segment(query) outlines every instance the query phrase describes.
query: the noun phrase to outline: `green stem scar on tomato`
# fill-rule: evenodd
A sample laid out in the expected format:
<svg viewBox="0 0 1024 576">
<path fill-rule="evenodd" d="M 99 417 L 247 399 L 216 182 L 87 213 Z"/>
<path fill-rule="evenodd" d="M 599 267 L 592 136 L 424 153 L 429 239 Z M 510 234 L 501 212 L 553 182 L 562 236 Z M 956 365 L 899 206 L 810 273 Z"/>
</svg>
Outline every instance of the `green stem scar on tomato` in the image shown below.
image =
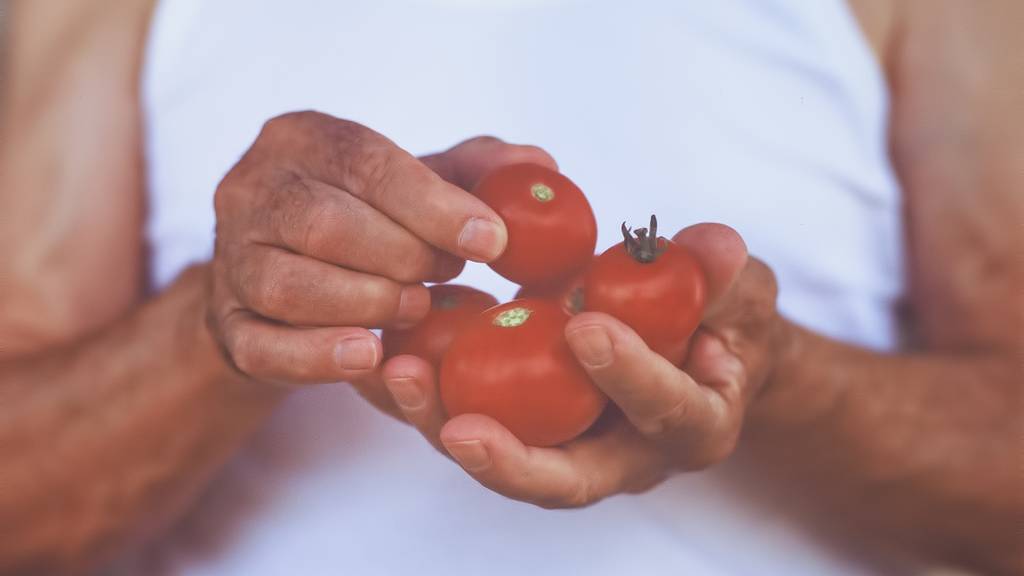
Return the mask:
<svg viewBox="0 0 1024 576">
<path fill-rule="evenodd" d="M 493 321 L 494 325 L 506 328 L 512 328 L 520 326 L 527 321 L 532 311 L 527 308 L 517 307 L 502 312 L 496 316 Z"/>
<path fill-rule="evenodd" d="M 542 183 L 535 183 L 531 188 L 531 194 L 538 202 L 548 202 L 554 199 L 554 191 L 548 186 Z"/>
<path fill-rule="evenodd" d="M 696 258 L 683 247 L 657 235 L 657 220 L 652 214 L 650 228 L 639 228 L 631 234 L 624 222 L 622 226 L 624 241 L 610 248 L 598 257 L 589 269 L 584 284 L 584 302 L 586 310 L 606 313 L 629 325 L 656 352 L 678 365 L 685 359 L 688 340 L 700 323 L 704 311 L 706 289 L 704 275 Z"/>
<path fill-rule="evenodd" d="M 522 286 L 544 285 L 571 277 L 589 264 L 596 246 L 597 234 L 596 220 L 584 194 L 571 180 L 559 172 L 534 164 L 515 164 L 501 167 L 487 174 L 472 192 L 495 211 L 502 219 L 508 231 L 508 244 L 500 257 L 488 265 L 499 274 Z"/>
<path fill-rule="evenodd" d="M 492 417 L 507 428 L 524 443 L 533 446 L 553 446 L 569 441 L 587 430 L 603 411 L 608 399 L 593 383 L 577 361 L 564 337 L 565 326 L 570 318 L 556 304 L 545 300 L 528 299 L 513 301 L 490 309 L 477 316 L 460 331 L 444 356 L 440 373 L 440 391 L 443 404 L 450 418 L 471 412 Z"/>
</svg>

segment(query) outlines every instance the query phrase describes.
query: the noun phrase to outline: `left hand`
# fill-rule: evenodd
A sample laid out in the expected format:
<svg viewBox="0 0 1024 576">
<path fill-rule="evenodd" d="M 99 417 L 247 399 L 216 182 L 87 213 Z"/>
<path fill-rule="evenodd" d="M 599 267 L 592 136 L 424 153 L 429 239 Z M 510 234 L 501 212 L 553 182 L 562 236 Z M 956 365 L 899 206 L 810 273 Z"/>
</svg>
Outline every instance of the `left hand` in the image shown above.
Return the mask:
<svg viewBox="0 0 1024 576">
<path fill-rule="evenodd" d="M 747 408 L 773 368 L 781 343 L 774 274 L 764 263 L 749 257 L 742 239 L 730 227 L 714 224 L 701 224 L 682 230 L 673 240 L 689 248 L 701 263 L 708 282 L 709 305 L 701 327 L 691 339 L 689 356 L 681 369 L 652 351 L 630 328 L 608 315 L 590 312 L 573 317 L 566 327 L 566 337 L 580 363 L 615 404 L 586 435 L 556 448 L 538 448 L 524 445 L 498 422 L 484 415 L 466 414 L 446 421 L 433 369 L 424 360 L 411 356 L 394 357 L 382 367 L 383 379 L 404 416 L 435 446 L 451 455 L 474 479 L 500 494 L 547 508 L 568 508 L 586 506 L 616 493 L 644 491 L 674 472 L 705 468 L 728 457 L 737 443 Z"/>
</svg>

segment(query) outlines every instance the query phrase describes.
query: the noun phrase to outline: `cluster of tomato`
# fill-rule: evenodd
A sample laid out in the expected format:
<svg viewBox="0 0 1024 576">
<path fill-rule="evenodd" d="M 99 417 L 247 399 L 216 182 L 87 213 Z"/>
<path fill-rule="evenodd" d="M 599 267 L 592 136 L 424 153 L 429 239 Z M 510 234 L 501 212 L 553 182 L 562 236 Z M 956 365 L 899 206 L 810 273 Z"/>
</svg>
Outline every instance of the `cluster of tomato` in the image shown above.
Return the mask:
<svg viewBox="0 0 1024 576">
<path fill-rule="evenodd" d="M 486 176 L 473 192 L 501 216 L 509 232 L 507 248 L 490 266 L 499 274 L 521 286 L 515 300 L 499 305 L 495 297 L 470 287 L 447 284 L 431 286 L 432 309 L 420 323 L 406 330 L 384 330 L 383 341 L 386 355 L 411 354 L 425 358 L 439 370 L 441 398 L 449 417 L 472 412 L 492 416 L 528 445 L 549 446 L 563 443 L 585 432 L 603 412 L 608 400 L 593 384 L 569 348 L 563 332 L 570 317 L 584 310 L 608 313 L 634 329 L 652 349 L 677 364 L 683 360 L 688 340 L 699 323 L 704 306 L 705 281 L 697 261 L 685 248 L 657 235 L 657 222 L 652 215 L 650 226 L 632 232 L 622 224 L 624 241 L 595 257 L 597 230 L 594 214 L 582 191 L 564 175 L 536 164 L 518 164 L 501 168 Z"/>
</svg>

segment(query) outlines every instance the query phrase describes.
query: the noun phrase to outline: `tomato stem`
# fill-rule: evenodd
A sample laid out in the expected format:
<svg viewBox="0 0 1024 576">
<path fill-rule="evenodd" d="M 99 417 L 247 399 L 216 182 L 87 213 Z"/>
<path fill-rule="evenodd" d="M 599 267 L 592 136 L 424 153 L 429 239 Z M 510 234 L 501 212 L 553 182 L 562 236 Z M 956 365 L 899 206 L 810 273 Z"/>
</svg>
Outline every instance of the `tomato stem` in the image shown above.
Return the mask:
<svg viewBox="0 0 1024 576">
<path fill-rule="evenodd" d="M 650 222 L 650 228 L 637 228 L 631 235 L 631 231 L 623 221 L 621 228 L 624 238 L 624 243 L 627 253 L 635 260 L 640 263 L 650 263 L 655 261 L 664 250 L 659 244 L 657 233 L 657 223 L 656 216 L 652 214 Z"/>
</svg>

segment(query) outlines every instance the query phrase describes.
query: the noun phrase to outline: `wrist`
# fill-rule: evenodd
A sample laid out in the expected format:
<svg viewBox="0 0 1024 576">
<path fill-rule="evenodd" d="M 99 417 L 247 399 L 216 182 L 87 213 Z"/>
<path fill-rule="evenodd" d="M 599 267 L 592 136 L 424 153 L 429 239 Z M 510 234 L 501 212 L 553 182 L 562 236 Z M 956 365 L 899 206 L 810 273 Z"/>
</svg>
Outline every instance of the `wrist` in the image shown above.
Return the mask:
<svg viewBox="0 0 1024 576">
<path fill-rule="evenodd" d="M 773 426 L 795 426 L 816 420 L 823 415 L 831 412 L 841 393 L 842 383 L 828 376 L 827 370 L 836 360 L 833 346 L 830 341 L 788 320 L 780 315 L 773 330 L 772 345 L 774 361 L 764 383 L 751 403 L 749 411 L 749 419 L 752 423 Z"/>
</svg>

